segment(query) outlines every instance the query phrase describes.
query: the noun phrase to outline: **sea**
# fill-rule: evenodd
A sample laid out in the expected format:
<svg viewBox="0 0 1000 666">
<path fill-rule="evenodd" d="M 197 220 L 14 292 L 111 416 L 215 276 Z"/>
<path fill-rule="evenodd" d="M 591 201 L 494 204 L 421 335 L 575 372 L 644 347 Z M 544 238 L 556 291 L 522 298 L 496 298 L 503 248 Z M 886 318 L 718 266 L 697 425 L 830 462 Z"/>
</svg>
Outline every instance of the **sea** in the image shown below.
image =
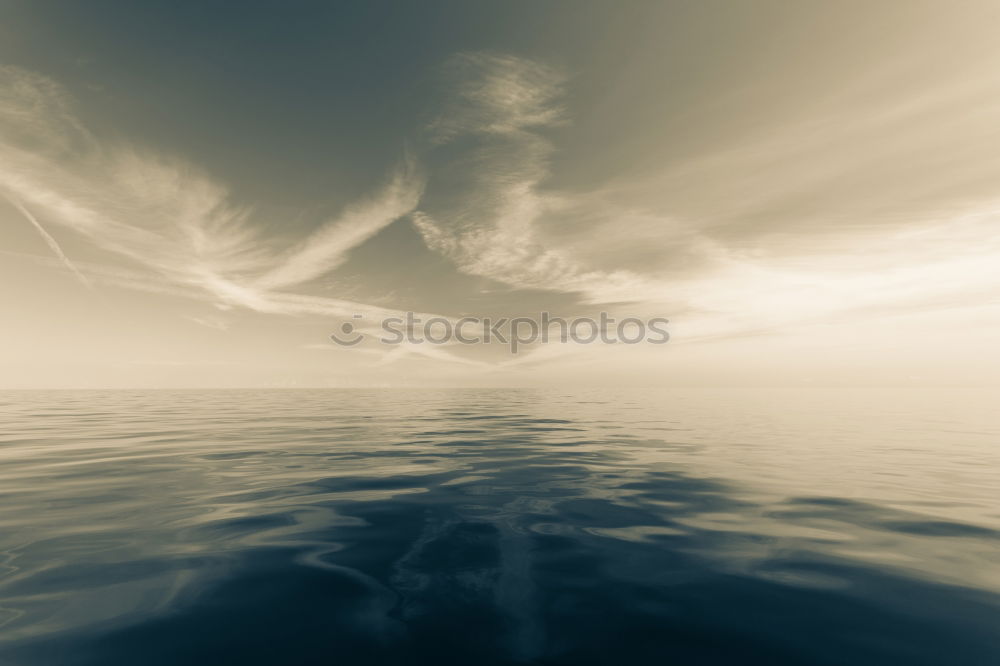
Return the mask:
<svg viewBox="0 0 1000 666">
<path fill-rule="evenodd" d="M 0 664 L 21 666 L 364 665 L 880 665 L 1000 665 L 1000 392 L 968 389 L 582 389 L 0 391 Z"/>
</svg>

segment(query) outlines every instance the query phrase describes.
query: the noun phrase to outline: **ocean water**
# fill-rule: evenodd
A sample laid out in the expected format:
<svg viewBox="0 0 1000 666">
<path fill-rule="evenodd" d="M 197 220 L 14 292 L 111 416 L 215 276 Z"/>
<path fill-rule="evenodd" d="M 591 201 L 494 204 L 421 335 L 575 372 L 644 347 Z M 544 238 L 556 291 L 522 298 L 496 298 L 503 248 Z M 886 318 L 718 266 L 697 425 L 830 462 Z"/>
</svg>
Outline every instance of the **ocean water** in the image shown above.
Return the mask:
<svg viewBox="0 0 1000 666">
<path fill-rule="evenodd" d="M 441 390 L 113 391 L 4 392 L 0 402 L 0 663 L 32 665 L 563 664 L 999 664 L 1000 640 L 1000 394 L 974 391 L 714 390 L 660 391 Z"/>
</svg>

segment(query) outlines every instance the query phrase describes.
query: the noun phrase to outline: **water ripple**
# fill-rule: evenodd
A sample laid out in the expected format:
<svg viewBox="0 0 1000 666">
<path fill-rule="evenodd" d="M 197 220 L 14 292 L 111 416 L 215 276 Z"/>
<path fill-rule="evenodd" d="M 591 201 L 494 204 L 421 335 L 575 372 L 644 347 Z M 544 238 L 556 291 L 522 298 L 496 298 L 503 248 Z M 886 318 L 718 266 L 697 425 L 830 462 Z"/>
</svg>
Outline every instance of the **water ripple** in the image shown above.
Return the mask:
<svg viewBox="0 0 1000 666">
<path fill-rule="evenodd" d="M 607 664 L 661 662 L 709 664 L 1000 664 L 1000 566 L 996 557 L 1000 526 L 994 492 L 1000 485 L 1000 450 L 991 397 L 947 394 L 890 395 L 879 399 L 849 393 L 561 392 L 492 390 L 419 392 L 299 391 L 12 392 L 0 394 L 0 662 L 31 665 L 202 664 Z"/>
</svg>

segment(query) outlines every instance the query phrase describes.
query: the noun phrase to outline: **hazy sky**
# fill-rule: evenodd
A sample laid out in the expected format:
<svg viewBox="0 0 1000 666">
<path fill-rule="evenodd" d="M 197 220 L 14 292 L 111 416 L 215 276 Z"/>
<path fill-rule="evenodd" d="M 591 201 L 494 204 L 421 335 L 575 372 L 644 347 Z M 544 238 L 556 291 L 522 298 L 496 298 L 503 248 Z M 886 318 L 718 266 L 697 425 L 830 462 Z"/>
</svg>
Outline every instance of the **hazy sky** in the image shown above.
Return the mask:
<svg viewBox="0 0 1000 666">
<path fill-rule="evenodd" d="M 1000 5 L 994 2 L 240 2 L 4 2 L 0 6 L 0 387 L 125 387 L 456 385 L 933 385 L 1000 384 Z M 516 356 L 483 346 L 337 347 L 327 337 L 356 313 L 367 323 L 404 311 L 458 316 L 537 316 L 542 309 L 567 318 L 599 312 L 671 319 L 669 345 L 537 345 Z"/>
</svg>

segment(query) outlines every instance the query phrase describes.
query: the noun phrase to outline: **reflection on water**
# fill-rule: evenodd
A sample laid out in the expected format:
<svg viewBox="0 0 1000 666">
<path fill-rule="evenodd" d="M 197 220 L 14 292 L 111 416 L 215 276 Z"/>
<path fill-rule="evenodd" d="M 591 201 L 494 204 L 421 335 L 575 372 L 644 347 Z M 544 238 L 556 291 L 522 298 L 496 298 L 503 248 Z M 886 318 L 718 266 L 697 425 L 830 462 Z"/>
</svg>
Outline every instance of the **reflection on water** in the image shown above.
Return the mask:
<svg viewBox="0 0 1000 666">
<path fill-rule="evenodd" d="M 500 391 L 393 391 L 11 392 L 0 394 L 0 662 L 18 664 L 624 664 L 1000 664 L 1000 506 L 1000 426 L 992 411 L 998 396 L 971 393 L 787 391 L 560 392 Z"/>
</svg>

